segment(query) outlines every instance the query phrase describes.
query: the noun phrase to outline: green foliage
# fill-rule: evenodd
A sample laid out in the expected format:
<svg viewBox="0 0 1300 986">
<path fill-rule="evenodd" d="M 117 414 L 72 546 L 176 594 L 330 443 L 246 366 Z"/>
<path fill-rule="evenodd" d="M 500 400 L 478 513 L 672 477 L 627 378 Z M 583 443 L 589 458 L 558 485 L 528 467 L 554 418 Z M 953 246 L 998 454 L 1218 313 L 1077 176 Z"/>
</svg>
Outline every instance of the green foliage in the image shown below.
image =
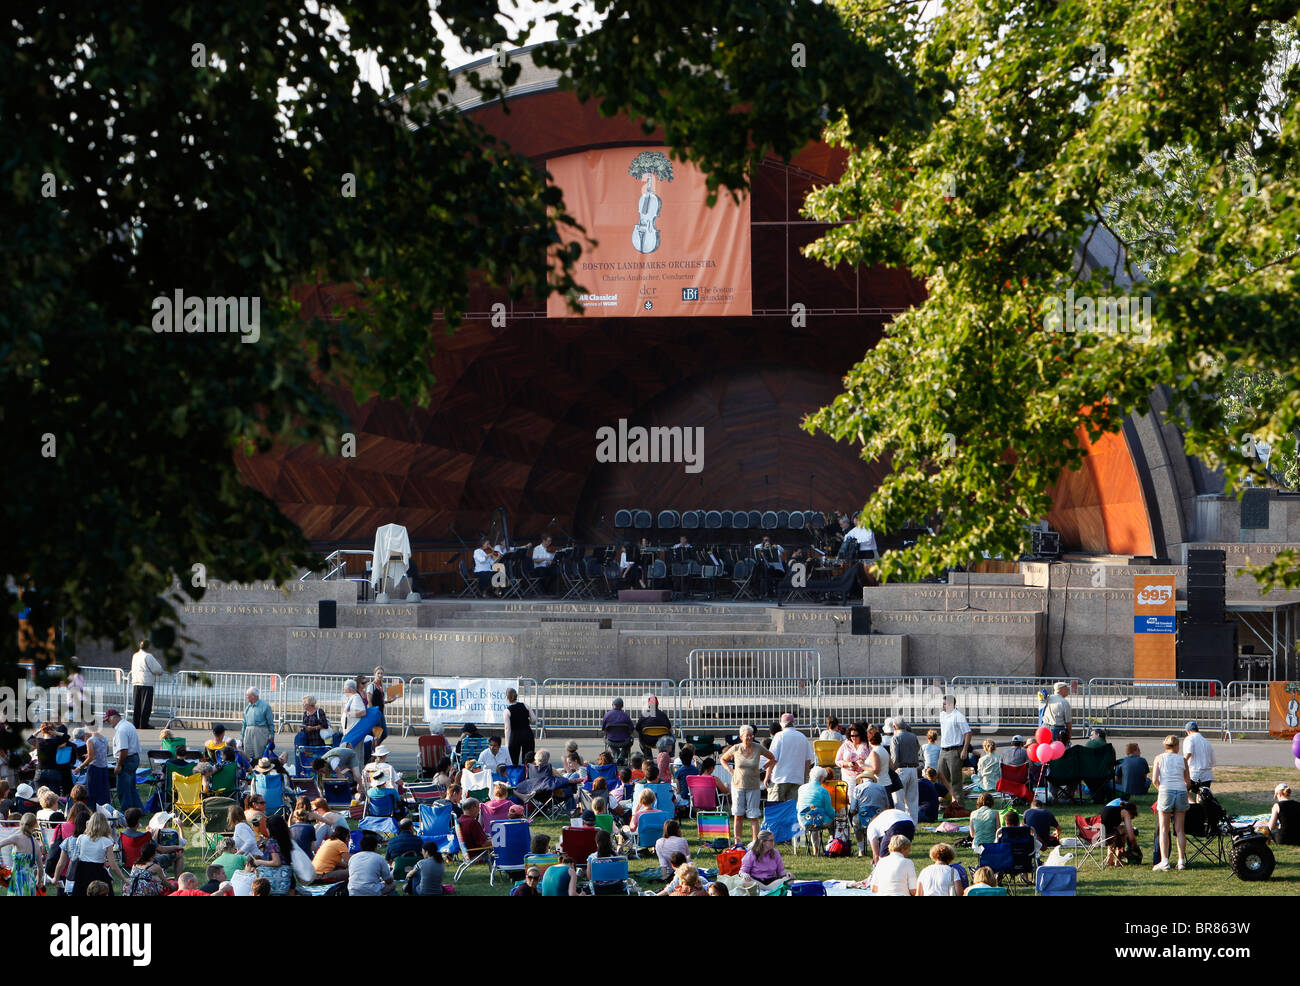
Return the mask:
<svg viewBox="0 0 1300 986">
<path fill-rule="evenodd" d="M 522 43 L 536 24 L 515 13 L 505 22 L 496 3 L 450 0 L 438 4 L 340 3 L 325 11 L 279 0 L 91 5 L 56 0 L 13 5 L 4 19 L 0 90 L 7 140 L 0 168 L 0 202 L 9 232 L 0 246 L 0 412 L 6 452 L 0 494 L 7 507 L 0 571 L 14 590 L 0 616 L 0 680 L 11 680 L 20 657 L 42 664 L 74 656 L 76 640 L 153 637 L 154 650 L 175 664 L 186 650 L 177 634 L 176 607 L 204 595 L 189 574 L 200 563 L 211 580 L 286 580 L 313 561 L 300 533 L 271 500 L 242 484 L 237 464 L 247 453 L 294 447 L 296 455 L 337 454 L 348 423 L 339 403 L 346 394 L 419 403 L 429 395 L 436 317 L 455 328 L 466 308 L 471 270 L 517 295 L 579 294 L 571 273 L 580 248 L 559 235 L 572 219 L 536 164 L 496 142 L 453 106 L 440 24 L 469 52 Z M 822 110 L 847 80 L 855 85 L 853 132 L 871 136 L 915 104 L 910 85 L 876 48 L 855 41 L 830 9 L 809 0 L 707 1 L 680 8 L 636 1 L 600 4 L 608 28 L 578 39 L 576 19 L 543 5 L 564 42 L 538 54 L 562 69 L 565 85 L 609 114 L 630 112 L 662 121 L 674 157 L 692 145 L 696 162 L 735 191 L 765 154 L 789 156 L 819 134 Z M 260 300 L 260 339 L 152 331 L 152 300 L 184 294 Z M 503 69 L 465 74 L 486 99 L 496 98 L 519 77 L 520 66 L 506 57 Z M 305 323 L 298 303 L 312 290 L 331 300 L 327 317 Z M 384 81 L 377 92 L 358 68 L 357 51 Z M 809 46 L 805 68 L 791 64 L 794 40 Z M 18 642 L 18 612 L 31 609 L 25 638 Z"/>
<path fill-rule="evenodd" d="M 629 175 L 639 180 L 648 175 L 653 174 L 662 181 L 671 182 L 673 178 L 673 170 L 671 161 L 661 152 L 641 152 L 633 160 L 629 166 Z"/>
<path fill-rule="evenodd" d="M 864 459 L 889 459 L 890 473 L 863 512 L 866 523 L 883 528 L 907 515 L 937 517 L 938 535 L 881 561 L 882 574 L 894 578 L 970 561 L 983 549 L 1014 558 L 1026 538 L 1022 525 L 1047 515 L 1056 476 L 1081 462 L 1079 435 L 1117 431 L 1130 411 L 1145 412 L 1152 388 L 1169 383 L 1180 401 L 1189 448 L 1239 482 L 1259 461 L 1224 457 L 1231 445 L 1217 398 L 1226 366 L 1280 372 L 1288 392 L 1249 423 L 1255 435 L 1289 435 L 1300 399 L 1294 252 L 1300 217 L 1295 189 L 1295 72 L 1277 79 L 1278 23 L 1295 18 L 1296 2 L 1206 7 L 1157 1 L 1031 3 L 993 1 L 950 5 L 892 40 L 891 55 L 907 78 L 947 77 L 947 93 L 920 86 L 922 127 L 903 119 L 879 140 L 864 144 L 838 122 L 828 134 L 851 152 L 843 179 L 810 195 L 804 214 L 837 225 L 806 252 L 824 261 L 904 266 L 927 284 L 927 299 L 889 324 L 883 341 L 846 375 L 844 393 L 805 424 L 861 446 Z M 1150 338 L 1044 332 L 1042 312 L 1069 287 L 1078 295 L 1123 296 L 1133 283 L 1153 300 L 1154 330 Z M 899 6 L 844 0 L 838 6 L 859 37 L 883 37 L 898 19 Z M 1084 279 L 1077 247 L 1111 233 L 1125 249 L 1127 258 Z M 1245 195 L 1239 151 L 1244 145 L 1260 178 L 1258 195 Z"/>
</svg>

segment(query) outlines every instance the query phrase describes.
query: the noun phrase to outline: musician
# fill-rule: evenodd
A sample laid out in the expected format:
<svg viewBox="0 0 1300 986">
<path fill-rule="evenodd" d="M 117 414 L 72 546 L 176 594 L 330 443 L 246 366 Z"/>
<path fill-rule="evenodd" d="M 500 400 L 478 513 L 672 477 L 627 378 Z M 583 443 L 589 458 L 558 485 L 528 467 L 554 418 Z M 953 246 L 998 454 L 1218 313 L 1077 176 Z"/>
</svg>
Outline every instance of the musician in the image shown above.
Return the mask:
<svg viewBox="0 0 1300 986">
<path fill-rule="evenodd" d="M 549 534 L 544 536 L 532 554 L 533 565 L 539 577 L 543 589 L 548 595 L 556 593 L 556 572 L 554 566 L 555 553 L 552 549 L 553 538 Z"/>
<path fill-rule="evenodd" d="M 474 572 L 482 595 L 487 596 L 492 588 L 491 582 L 493 573 L 493 565 L 500 556 L 499 550 L 493 548 L 490 539 L 485 538 L 478 549 L 474 553 Z"/>
<path fill-rule="evenodd" d="M 764 535 L 761 541 L 754 546 L 754 554 L 759 564 L 760 586 L 760 592 L 765 597 L 774 594 L 774 590 L 784 573 L 782 558 L 785 549 L 779 545 L 774 545 L 770 535 Z"/>
<path fill-rule="evenodd" d="M 877 545 L 874 533 L 871 529 L 860 525 L 852 526 L 847 515 L 840 515 L 840 525 L 845 541 L 851 538 L 856 542 L 857 556 L 850 555 L 850 557 L 878 557 L 877 550 Z M 841 554 L 848 554 L 848 549 L 842 549 Z"/>
<path fill-rule="evenodd" d="M 645 588 L 642 566 L 635 559 L 633 544 L 629 542 L 624 545 L 619 559 L 620 579 L 620 588 L 631 588 L 636 587 Z"/>
</svg>

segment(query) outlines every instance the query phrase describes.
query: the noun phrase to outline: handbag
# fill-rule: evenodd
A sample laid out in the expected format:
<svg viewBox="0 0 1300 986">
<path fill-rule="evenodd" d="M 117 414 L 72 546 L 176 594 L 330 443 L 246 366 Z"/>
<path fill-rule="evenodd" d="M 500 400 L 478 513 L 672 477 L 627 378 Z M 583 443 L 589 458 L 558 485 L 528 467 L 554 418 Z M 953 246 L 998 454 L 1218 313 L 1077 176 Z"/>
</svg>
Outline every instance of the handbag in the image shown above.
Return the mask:
<svg viewBox="0 0 1300 986">
<path fill-rule="evenodd" d="M 292 864 L 294 875 L 300 883 L 309 884 L 315 880 L 317 875 L 312 860 L 300 846 L 295 844 L 292 849 Z"/>
<path fill-rule="evenodd" d="M 718 870 L 719 874 L 733 876 L 738 875 L 745 855 L 745 850 L 739 846 L 731 849 L 723 850 L 717 854 Z"/>
<path fill-rule="evenodd" d="M 888 772 L 889 782 L 885 787 L 885 793 L 890 794 L 902 789 L 903 785 L 899 776 L 895 770 L 891 767 Z"/>
</svg>

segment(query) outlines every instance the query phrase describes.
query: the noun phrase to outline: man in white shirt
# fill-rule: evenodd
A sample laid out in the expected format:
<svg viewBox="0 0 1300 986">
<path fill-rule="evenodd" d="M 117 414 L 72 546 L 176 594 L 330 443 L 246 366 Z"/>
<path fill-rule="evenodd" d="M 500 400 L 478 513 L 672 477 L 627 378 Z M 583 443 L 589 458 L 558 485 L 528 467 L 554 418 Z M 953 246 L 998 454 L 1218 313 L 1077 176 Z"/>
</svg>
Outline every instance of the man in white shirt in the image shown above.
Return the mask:
<svg viewBox="0 0 1300 986">
<path fill-rule="evenodd" d="M 133 710 L 132 719 L 137 728 L 150 729 L 150 717 L 152 710 L 154 688 L 156 682 L 155 675 L 163 673 L 163 668 L 154 656 L 146 650 L 147 641 L 141 639 L 138 651 L 133 654 L 130 673 L 133 690 L 132 702 Z"/>
<path fill-rule="evenodd" d="M 1042 724 L 1050 729 L 1054 740 L 1059 740 L 1068 745 L 1071 740 L 1070 736 L 1072 712 L 1068 697 L 1071 688 L 1067 682 L 1059 681 L 1053 685 L 1053 695 L 1048 699 L 1043 711 Z"/>
<path fill-rule="evenodd" d="M 489 747 L 480 753 L 476 759 L 479 767 L 487 769 L 494 774 L 508 766 L 514 765 L 509 752 L 502 747 L 502 742 L 499 736 L 494 735 L 489 737 Z"/>
<path fill-rule="evenodd" d="M 954 807 L 961 808 L 964 795 L 962 768 L 970 752 L 971 728 L 964 715 L 956 709 L 956 700 L 954 695 L 945 695 L 943 703 L 943 711 L 940 718 L 940 754 L 938 771 L 948 785 L 951 802 Z"/>
<path fill-rule="evenodd" d="M 1200 733 L 1198 723 L 1193 720 L 1186 724 L 1185 729 L 1187 738 L 1183 748 L 1183 756 L 1187 763 L 1191 780 L 1198 783 L 1204 788 L 1208 789 L 1213 781 L 1213 769 L 1216 764 L 1214 752 L 1209 741 Z"/>
<path fill-rule="evenodd" d="M 493 550 L 490 539 L 484 539 L 474 553 L 474 571 L 481 594 L 486 597 L 490 593 L 494 559 Z"/>
<path fill-rule="evenodd" d="M 767 762 L 766 781 L 769 788 L 769 800 L 780 802 L 792 800 L 797 797 L 798 789 L 807 779 L 816 755 L 811 742 L 795 725 L 794 715 L 786 713 L 781 716 L 781 730 L 770 743 L 769 750 L 775 759 Z"/>
<path fill-rule="evenodd" d="M 859 555 L 868 554 L 873 557 L 877 557 L 877 545 L 873 530 L 857 524 L 847 532 L 847 536 L 852 538 L 858 542 Z"/>
<path fill-rule="evenodd" d="M 141 749 L 137 732 L 133 725 L 124 721 L 117 709 L 107 709 L 104 715 L 104 723 L 114 730 L 111 749 L 114 762 L 114 773 L 117 777 L 117 787 L 120 810 L 124 812 L 131 807 L 144 809 L 136 788 L 136 772 L 140 764 Z"/>
<path fill-rule="evenodd" d="M 532 556 L 533 565 L 539 576 L 545 592 L 553 594 L 556 588 L 554 583 L 555 575 L 553 564 L 556 555 L 551 549 L 553 538 L 547 534 L 533 551 Z"/>
</svg>

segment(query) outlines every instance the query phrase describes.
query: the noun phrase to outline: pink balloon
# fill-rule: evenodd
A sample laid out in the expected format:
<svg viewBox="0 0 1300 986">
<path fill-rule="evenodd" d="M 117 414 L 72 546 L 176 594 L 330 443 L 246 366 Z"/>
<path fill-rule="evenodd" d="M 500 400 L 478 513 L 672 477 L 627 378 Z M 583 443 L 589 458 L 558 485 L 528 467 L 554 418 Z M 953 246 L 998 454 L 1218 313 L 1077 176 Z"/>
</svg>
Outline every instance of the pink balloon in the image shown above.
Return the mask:
<svg viewBox="0 0 1300 986">
<path fill-rule="evenodd" d="M 1052 752 L 1052 759 L 1060 758 L 1065 753 L 1065 746 L 1062 741 L 1056 740 L 1049 745 Z"/>
<path fill-rule="evenodd" d="M 1052 760 L 1051 748 L 1050 743 L 1039 743 L 1036 747 L 1038 762 L 1046 764 Z"/>
<path fill-rule="evenodd" d="M 1041 762 L 1038 756 L 1038 744 L 1031 744 L 1027 746 L 1026 751 L 1028 758 L 1035 763 Z M 1297 758 L 1298 765 L 1300 765 L 1300 758 Z"/>
<path fill-rule="evenodd" d="M 1035 740 L 1041 744 L 1050 744 L 1052 741 L 1052 733 L 1051 729 L 1045 726 L 1040 726 L 1035 732 Z"/>
</svg>

